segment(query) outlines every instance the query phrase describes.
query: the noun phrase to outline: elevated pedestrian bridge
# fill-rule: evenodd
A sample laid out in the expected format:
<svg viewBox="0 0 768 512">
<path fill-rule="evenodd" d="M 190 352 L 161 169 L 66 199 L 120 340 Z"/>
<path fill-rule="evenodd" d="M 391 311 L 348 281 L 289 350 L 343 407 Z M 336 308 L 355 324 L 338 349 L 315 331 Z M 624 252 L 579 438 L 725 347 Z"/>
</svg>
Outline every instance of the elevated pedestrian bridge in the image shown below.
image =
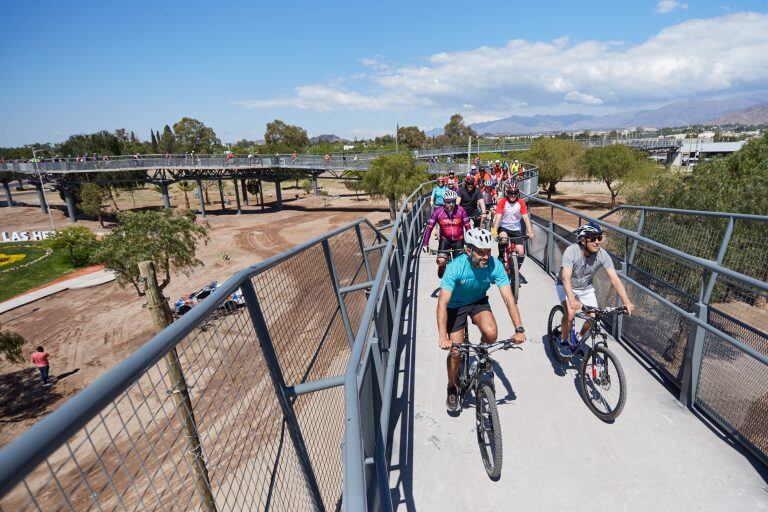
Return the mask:
<svg viewBox="0 0 768 512">
<path fill-rule="evenodd" d="M 575 370 L 554 365 L 546 347 L 546 317 L 556 298 L 551 276 L 583 215 L 531 196 L 535 236 L 522 272 L 520 307 L 529 338 L 522 351 L 499 352 L 496 385 L 504 447 L 502 479 L 494 483 L 486 477 L 476 445 L 471 401 L 457 418 L 445 414 L 445 353 L 436 348 L 435 315 L 437 280 L 433 259 L 418 251 L 429 210 L 426 184 L 405 200 L 394 225 L 377 229 L 366 221 L 355 222 L 239 272 L 200 304 L 0 452 L 0 509 L 5 510 L 463 510 L 478 508 L 546 510 L 768 510 L 766 484 L 768 445 L 768 346 L 765 323 L 765 217 L 643 208 L 615 210 L 601 220 L 608 234 L 606 244 L 637 308 L 633 317 L 618 317 L 604 326 L 615 336 L 610 342 L 627 372 L 628 398 L 624 413 L 612 424 L 602 423 L 589 412 L 579 397 Z M 491 301 L 503 337 L 512 331 L 496 290 L 490 291 Z M 608 305 L 617 300 L 603 277 L 597 276 L 598 301 Z M 219 308 L 239 287 L 247 306 L 231 312 Z"/>
</svg>

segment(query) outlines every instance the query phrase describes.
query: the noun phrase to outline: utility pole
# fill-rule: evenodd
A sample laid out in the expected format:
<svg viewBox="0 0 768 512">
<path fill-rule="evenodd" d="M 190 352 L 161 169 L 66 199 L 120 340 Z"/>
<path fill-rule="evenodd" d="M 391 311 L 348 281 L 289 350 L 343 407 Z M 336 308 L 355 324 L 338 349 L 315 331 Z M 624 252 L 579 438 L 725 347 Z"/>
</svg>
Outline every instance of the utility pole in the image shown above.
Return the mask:
<svg viewBox="0 0 768 512">
<path fill-rule="evenodd" d="M 175 346 L 164 356 L 172 386 L 170 391 L 173 397 L 181 422 L 186 443 L 185 456 L 194 476 L 196 488 L 202 502 L 202 510 L 209 512 L 216 512 L 216 507 L 210 484 L 208 472 L 202 450 L 192 405 L 187 385 Z M 147 300 L 147 306 L 152 315 L 157 334 L 172 323 L 172 314 L 166 298 L 162 294 L 158 284 L 154 264 L 150 261 L 143 261 L 138 264 L 140 276 L 145 285 L 145 293 Z"/>
<path fill-rule="evenodd" d="M 470 134 L 468 142 L 468 147 L 467 168 L 467 173 L 469 173 L 471 169 L 471 146 L 472 144 L 471 139 L 472 139 Z"/>
</svg>

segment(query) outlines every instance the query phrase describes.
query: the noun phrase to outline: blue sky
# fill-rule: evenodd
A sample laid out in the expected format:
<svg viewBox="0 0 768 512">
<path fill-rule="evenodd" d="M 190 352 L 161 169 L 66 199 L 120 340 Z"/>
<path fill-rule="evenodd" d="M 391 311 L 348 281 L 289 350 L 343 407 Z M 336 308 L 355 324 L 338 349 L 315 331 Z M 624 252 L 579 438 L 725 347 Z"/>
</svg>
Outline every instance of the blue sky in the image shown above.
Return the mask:
<svg viewBox="0 0 768 512">
<path fill-rule="evenodd" d="M 34 1 L 5 1 L 0 19 L 0 51 L 4 68 L 0 82 L 0 146 L 62 140 L 71 134 L 124 127 L 147 140 L 150 128 L 159 129 L 188 115 L 211 125 L 222 140 L 262 139 L 266 123 L 276 118 L 305 127 L 310 135 L 333 133 L 347 137 L 366 137 L 393 131 L 396 123 L 428 129 L 443 125 L 452 113 L 461 112 L 469 122 L 540 113 L 605 113 L 661 105 L 677 99 L 743 97 L 768 100 L 768 4 L 764 1 L 707 2 L 692 0 L 637 1 L 487 2 L 247 2 L 174 2 Z"/>
</svg>

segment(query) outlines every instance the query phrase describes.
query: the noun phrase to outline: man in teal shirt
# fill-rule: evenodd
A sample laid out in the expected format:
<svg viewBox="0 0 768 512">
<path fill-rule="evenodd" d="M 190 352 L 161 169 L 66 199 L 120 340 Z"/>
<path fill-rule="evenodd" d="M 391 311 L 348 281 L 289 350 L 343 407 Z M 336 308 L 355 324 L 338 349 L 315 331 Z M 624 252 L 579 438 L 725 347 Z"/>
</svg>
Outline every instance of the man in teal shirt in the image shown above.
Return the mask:
<svg viewBox="0 0 768 512">
<path fill-rule="evenodd" d="M 438 176 L 437 181 L 437 185 L 433 188 L 430 202 L 432 207 L 435 208 L 439 206 L 443 206 L 444 202 L 444 193 L 447 188 L 445 185 L 445 178 L 442 176 Z"/>
<path fill-rule="evenodd" d="M 486 343 L 494 343 L 498 336 L 497 323 L 489 305 L 487 291 L 494 282 L 498 287 L 512 322 L 516 329 L 513 340 L 518 345 L 526 340 L 519 311 L 511 288 L 509 279 L 500 260 L 491 257 L 491 250 L 495 242 L 491 233 L 484 229 L 472 228 L 465 233 L 465 253 L 449 263 L 442 279 L 437 308 L 437 319 L 439 338 L 439 345 L 442 350 L 450 350 L 447 362 L 448 382 L 446 407 L 450 411 L 457 411 L 459 407 L 456 383 L 460 358 L 457 349 L 452 346 L 463 342 L 463 332 L 468 315 L 481 332 L 481 342 Z"/>
</svg>

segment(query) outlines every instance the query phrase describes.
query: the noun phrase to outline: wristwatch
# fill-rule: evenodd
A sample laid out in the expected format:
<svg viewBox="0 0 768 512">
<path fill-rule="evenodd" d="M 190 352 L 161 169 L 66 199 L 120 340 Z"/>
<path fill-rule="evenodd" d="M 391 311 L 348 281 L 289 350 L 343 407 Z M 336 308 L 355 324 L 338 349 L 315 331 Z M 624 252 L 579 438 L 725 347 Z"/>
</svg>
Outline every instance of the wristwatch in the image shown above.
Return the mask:
<svg viewBox="0 0 768 512">
<path fill-rule="evenodd" d="M 515 328 L 515 333 L 525 333 L 525 328 L 522 326 Z"/>
</svg>

